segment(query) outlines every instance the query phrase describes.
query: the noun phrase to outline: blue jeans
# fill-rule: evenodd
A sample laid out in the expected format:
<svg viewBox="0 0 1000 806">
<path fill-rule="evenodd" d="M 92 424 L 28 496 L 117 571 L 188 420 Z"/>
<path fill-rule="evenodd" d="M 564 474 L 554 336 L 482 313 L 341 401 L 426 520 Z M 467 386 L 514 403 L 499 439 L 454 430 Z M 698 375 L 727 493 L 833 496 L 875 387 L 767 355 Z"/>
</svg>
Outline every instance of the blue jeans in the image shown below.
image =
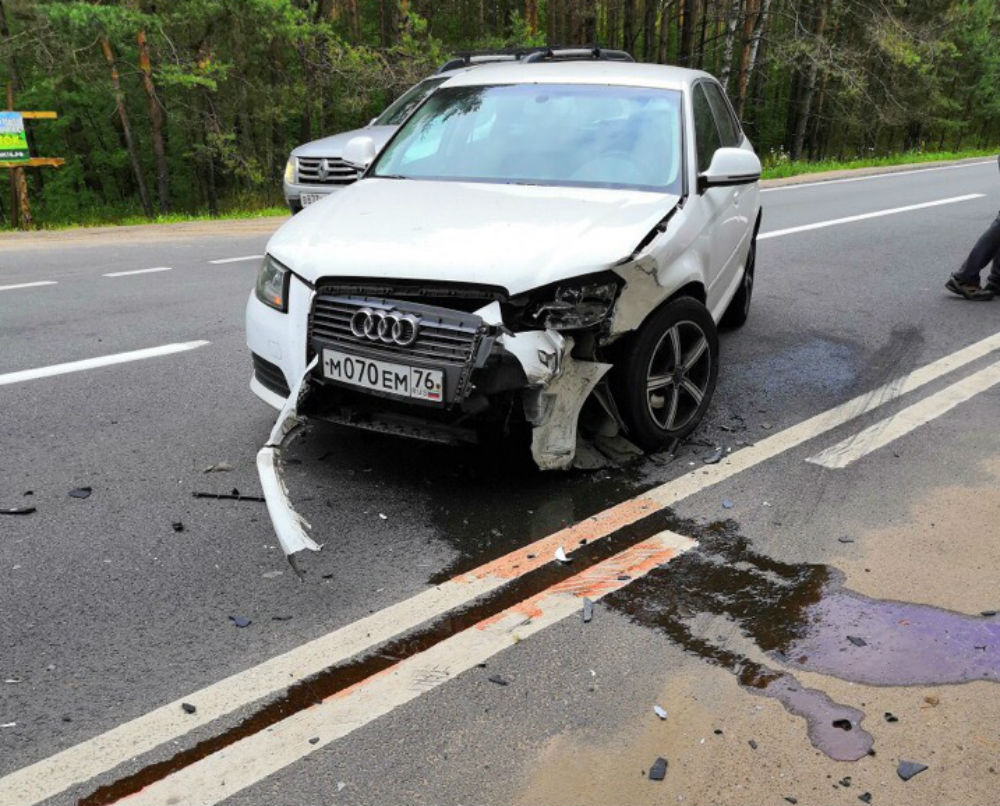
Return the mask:
<svg viewBox="0 0 1000 806">
<path fill-rule="evenodd" d="M 987 281 L 1000 287 L 1000 213 L 978 240 L 963 265 L 954 276 L 959 282 L 978 285 L 980 281 L 980 274 L 982 270 L 988 263 L 992 262 L 991 272 Z"/>
</svg>

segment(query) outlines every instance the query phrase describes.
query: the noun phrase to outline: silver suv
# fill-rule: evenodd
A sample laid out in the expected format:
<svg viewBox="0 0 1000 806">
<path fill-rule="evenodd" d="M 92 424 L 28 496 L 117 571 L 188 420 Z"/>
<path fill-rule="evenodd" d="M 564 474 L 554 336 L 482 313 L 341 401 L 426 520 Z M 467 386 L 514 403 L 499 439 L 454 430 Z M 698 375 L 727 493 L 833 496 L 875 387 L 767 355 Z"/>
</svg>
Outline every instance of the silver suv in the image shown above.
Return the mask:
<svg viewBox="0 0 1000 806">
<path fill-rule="evenodd" d="M 283 183 L 284 196 L 292 214 L 297 213 L 310 204 L 356 181 L 363 169 L 346 161 L 343 157 L 344 148 L 350 140 L 360 135 L 372 139 L 376 151 L 380 150 L 413 109 L 441 84 L 463 70 L 483 64 L 519 60 L 527 51 L 508 53 L 464 54 L 442 65 L 436 72 L 409 89 L 366 126 L 309 142 L 294 149 L 286 165 Z"/>
</svg>

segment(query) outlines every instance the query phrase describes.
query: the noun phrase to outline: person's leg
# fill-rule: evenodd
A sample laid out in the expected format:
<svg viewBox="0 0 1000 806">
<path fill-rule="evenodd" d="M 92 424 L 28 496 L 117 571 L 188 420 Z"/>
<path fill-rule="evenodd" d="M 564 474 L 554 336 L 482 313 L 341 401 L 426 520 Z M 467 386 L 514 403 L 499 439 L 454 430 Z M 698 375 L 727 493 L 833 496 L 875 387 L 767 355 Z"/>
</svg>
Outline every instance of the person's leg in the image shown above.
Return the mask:
<svg viewBox="0 0 1000 806">
<path fill-rule="evenodd" d="M 979 284 L 981 271 L 990 261 L 994 261 L 994 267 L 991 273 L 991 279 L 995 278 L 1000 279 L 1000 269 L 997 265 L 997 258 L 1000 253 L 1000 213 L 978 240 L 960 269 L 953 276 L 956 281 L 963 284 Z"/>
</svg>

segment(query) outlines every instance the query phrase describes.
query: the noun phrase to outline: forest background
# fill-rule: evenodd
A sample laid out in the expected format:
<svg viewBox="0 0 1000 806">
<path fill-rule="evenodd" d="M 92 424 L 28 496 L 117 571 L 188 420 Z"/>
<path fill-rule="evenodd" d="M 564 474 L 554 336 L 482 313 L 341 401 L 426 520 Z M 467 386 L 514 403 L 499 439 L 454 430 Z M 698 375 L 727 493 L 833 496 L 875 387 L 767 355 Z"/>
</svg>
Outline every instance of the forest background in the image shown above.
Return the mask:
<svg viewBox="0 0 1000 806">
<path fill-rule="evenodd" d="M 281 175 L 290 149 L 311 139 L 363 125 L 400 93 L 460 51 L 541 45 L 594 43 L 630 51 L 637 60 L 694 67 L 713 72 L 725 86 L 771 176 L 820 167 L 906 161 L 994 152 L 1000 142 L 1000 2 L 993 0 L 122 0 L 116 2 L 0 0 L 0 85 L 15 109 L 56 110 L 58 120 L 28 122 L 32 154 L 67 158 L 64 168 L 26 170 L 35 223 L 46 226 L 196 215 L 248 215 L 281 204 Z M 14 224 L 10 194 L 0 192 L 0 227 Z"/>
</svg>

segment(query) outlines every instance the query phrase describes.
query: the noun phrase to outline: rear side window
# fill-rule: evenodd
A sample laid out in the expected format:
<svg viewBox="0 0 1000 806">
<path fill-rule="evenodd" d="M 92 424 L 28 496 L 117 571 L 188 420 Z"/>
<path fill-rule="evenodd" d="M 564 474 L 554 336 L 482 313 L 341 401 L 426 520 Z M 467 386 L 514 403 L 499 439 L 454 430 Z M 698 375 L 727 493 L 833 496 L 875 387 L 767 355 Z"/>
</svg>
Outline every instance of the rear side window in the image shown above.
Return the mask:
<svg viewBox="0 0 1000 806">
<path fill-rule="evenodd" d="M 699 85 L 705 91 L 719 131 L 723 147 L 740 147 L 742 140 L 742 135 L 734 115 L 719 86 L 713 83 L 706 82 Z"/>
<path fill-rule="evenodd" d="M 708 169 L 715 151 L 723 145 L 712 108 L 704 90 L 704 84 L 699 84 L 694 87 L 693 94 L 693 103 L 697 160 L 698 172 L 702 173 Z"/>
</svg>

